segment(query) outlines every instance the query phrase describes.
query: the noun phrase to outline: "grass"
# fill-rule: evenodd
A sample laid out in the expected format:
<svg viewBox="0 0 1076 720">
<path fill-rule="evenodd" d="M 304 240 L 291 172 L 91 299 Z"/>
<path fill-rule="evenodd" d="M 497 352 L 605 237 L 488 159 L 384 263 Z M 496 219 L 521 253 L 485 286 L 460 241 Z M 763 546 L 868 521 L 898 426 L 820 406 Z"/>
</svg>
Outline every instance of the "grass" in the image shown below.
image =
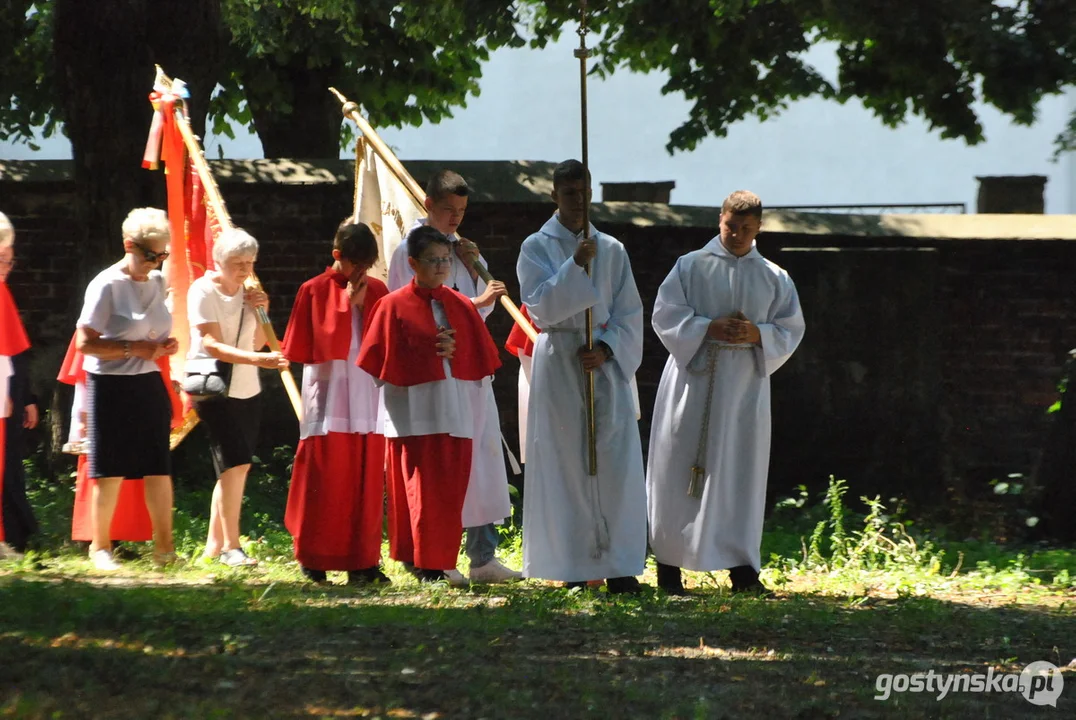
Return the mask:
<svg viewBox="0 0 1076 720">
<path fill-rule="evenodd" d="M 690 573 L 688 598 L 671 598 L 654 590 L 634 599 L 534 582 L 456 590 L 441 585 L 420 586 L 395 563 L 386 563 L 394 584 L 386 588 L 315 587 L 302 583 L 286 537 L 268 506 L 280 487 L 254 481 L 245 526 L 251 534 L 250 551 L 263 561 L 253 572 L 190 561 L 183 567 L 158 572 L 145 560 L 132 560 L 115 576 L 94 573 L 80 548 L 61 543 L 62 527 L 46 519 L 46 550 L 0 566 L 0 650 L 5 676 L 0 689 L 0 717 L 201 718 L 325 717 L 458 718 L 644 717 L 648 718 L 799 717 L 1011 718 L 1076 711 L 1076 674 L 1069 668 L 1057 710 L 1034 707 L 1017 694 L 894 694 L 885 702 L 874 699 L 878 674 L 1019 672 L 1029 662 L 1045 660 L 1064 667 L 1076 656 L 1076 551 L 1033 547 L 1006 549 L 975 542 L 939 544 L 908 532 L 906 520 L 868 505 L 858 514 L 847 507 L 838 482 L 821 504 L 779 508 L 764 540 L 765 580 L 777 592 L 768 600 L 730 595 L 724 573 Z M 177 513 L 177 535 L 182 553 L 196 557 L 205 532 L 195 497 Z M 519 534 L 506 530 L 502 553 L 518 568 Z M 651 567 L 643 580 L 655 584 Z"/>
</svg>

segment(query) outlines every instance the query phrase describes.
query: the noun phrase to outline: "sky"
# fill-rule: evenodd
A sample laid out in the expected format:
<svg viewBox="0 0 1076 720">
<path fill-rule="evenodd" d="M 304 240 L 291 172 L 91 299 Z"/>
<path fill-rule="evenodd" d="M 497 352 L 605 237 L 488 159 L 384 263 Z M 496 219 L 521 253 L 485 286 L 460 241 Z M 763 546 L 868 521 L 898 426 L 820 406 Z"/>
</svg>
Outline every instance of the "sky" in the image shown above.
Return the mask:
<svg viewBox="0 0 1076 720">
<path fill-rule="evenodd" d="M 675 181 L 673 204 L 717 206 L 732 189 L 752 189 L 769 205 L 964 203 L 974 213 L 978 175 L 1046 175 L 1046 212 L 1076 214 L 1076 152 L 1051 163 L 1053 141 L 1076 106 L 1076 92 L 1043 100 L 1035 126 L 1016 126 L 991 107 L 978 106 L 987 141 L 971 148 L 959 140 L 944 140 L 916 118 L 895 130 L 885 127 L 857 102 L 841 104 L 817 99 L 800 100 L 766 123 L 751 119 L 732 126 L 725 138 L 708 138 L 693 151 L 669 155 L 665 148 L 669 133 L 686 118 L 690 105 L 681 95 L 661 95 L 665 78 L 659 74 L 639 75 L 624 70 L 603 81 L 592 77 L 588 83 L 590 162 L 598 198 L 598 182 Z M 574 32 L 565 32 L 559 41 L 542 50 L 506 49 L 495 51 L 484 68 L 480 95 L 440 124 L 378 131 L 402 160 L 561 160 L 580 155 L 578 61 L 572 53 L 578 42 Z M 208 158 L 216 158 L 221 145 L 225 158 L 261 158 L 261 147 L 255 135 L 239 131 L 236 140 L 208 136 L 204 144 Z M 0 158 L 69 158 L 70 146 L 64 138 L 46 140 L 36 154 L 24 146 L 0 145 Z M 837 66 L 831 47 L 814 47 L 808 58 L 825 74 L 832 76 Z"/>
</svg>

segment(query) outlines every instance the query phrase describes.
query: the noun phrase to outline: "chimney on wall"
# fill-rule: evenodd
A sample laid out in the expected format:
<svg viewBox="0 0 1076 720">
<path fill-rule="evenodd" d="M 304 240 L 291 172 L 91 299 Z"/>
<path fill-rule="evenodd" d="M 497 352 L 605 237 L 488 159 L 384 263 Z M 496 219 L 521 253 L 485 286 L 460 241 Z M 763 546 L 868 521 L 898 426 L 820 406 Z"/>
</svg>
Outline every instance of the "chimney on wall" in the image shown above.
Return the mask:
<svg viewBox="0 0 1076 720">
<path fill-rule="evenodd" d="M 1024 214 L 1043 214 L 1045 210 L 1044 192 L 1047 179 L 1045 176 L 1032 175 L 1030 176 L 977 176 L 979 187 L 977 206 L 977 213 Z"/>
<path fill-rule="evenodd" d="M 669 204 L 672 190 L 675 186 L 675 181 L 664 181 L 662 182 L 621 182 L 617 183 L 607 182 L 601 183 L 602 189 L 602 202 L 626 201 Z"/>
</svg>

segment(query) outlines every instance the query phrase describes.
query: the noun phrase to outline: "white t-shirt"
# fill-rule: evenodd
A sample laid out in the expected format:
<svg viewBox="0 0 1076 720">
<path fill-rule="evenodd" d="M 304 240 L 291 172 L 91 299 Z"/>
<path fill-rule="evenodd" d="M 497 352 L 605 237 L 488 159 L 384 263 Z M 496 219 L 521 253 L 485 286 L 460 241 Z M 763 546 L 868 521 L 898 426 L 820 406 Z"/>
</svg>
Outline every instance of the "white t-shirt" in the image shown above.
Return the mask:
<svg viewBox="0 0 1076 720">
<path fill-rule="evenodd" d="M 242 287 L 232 296 L 223 295 L 214 279 L 220 275 L 212 270 L 192 283 L 188 292 L 187 306 L 191 337 L 188 359 L 213 357 L 204 350 L 203 335 L 197 327 L 202 324 L 214 322 L 220 327 L 221 339 L 224 343 L 246 351 L 254 351 L 254 338 L 258 322 L 255 312 L 244 306 L 244 296 Z M 246 364 L 233 364 L 228 396 L 240 399 L 252 397 L 260 392 L 260 385 L 257 366 Z M 236 340 L 242 314 L 242 328 L 237 344 Z"/>
<path fill-rule="evenodd" d="M 96 330 L 104 340 L 165 342 L 172 331 L 172 315 L 166 304 L 167 288 L 164 276 L 157 270 L 151 271 L 146 281 L 135 281 L 114 264 L 100 273 L 88 284 L 81 314 L 76 327 Z M 160 371 L 156 362 L 135 357 L 126 359 L 102 360 L 93 356 L 85 356 L 83 368 L 88 373 L 110 375 L 134 375 Z"/>
</svg>

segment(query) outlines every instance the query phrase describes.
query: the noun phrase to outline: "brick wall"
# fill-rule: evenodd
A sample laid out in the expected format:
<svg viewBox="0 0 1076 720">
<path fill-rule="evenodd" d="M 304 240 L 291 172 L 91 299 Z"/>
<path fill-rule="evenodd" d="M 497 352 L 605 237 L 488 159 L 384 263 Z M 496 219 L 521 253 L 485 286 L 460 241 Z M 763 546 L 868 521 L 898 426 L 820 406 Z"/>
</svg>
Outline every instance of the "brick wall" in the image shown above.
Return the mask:
<svg viewBox="0 0 1076 720">
<path fill-rule="evenodd" d="M 1076 243 L 1061 241 L 911 240 L 770 233 L 759 241 L 763 253 L 791 271 L 804 301 L 809 330 L 801 350 L 773 379 L 774 420 L 771 491 L 779 497 L 801 483 L 818 486 L 831 473 L 848 478 L 858 489 L 936 498 L 942 487 L 981 482 L 1008 472 L 1028 472 L 1033 466 L 1047 427 L 1046 409 L 1056 397 L 1055 386 L 1065 353 L 1076 344 Z M 10 282 L 35 343 L 35 371 L 41 390 L 49 390 L 82 299 L 75 249 L 69 239 L 73 226 L 70 184 L 0 182 L 0 208 L 11 217 L 18 231 L 18 266 Z M 271 296 L 274 325 L 282 335 L 295 289 L 329 263 L 329 241 L 337 222 L 351 211 L 351 188 L 348 184 L 292 185 L 221 182 L 234 222 L 252 232 L 262 244 L 257 270 Z M 553 206 L 541 203 L 474 203 L 463 225 L 464 234 L 479 243 L 495 277 L 504 280 L 518 300 L 514 267 L 520 241 L 549 218 Z M 643 299 L 647 324 L 657 288 L 679 255 L 702 246 L 714 233 L 710 228 L 606 224 L 601 227 L 626 243 Z M 643 408 L 644 448 L 650 411 L 666 355 L 654 333 L 647 332 L 643 365 L 638 377 Z M 516 444 L 516 361 L 506 354 L 495 385 L 505 437 Z M 295 442 L 295 423 L 273 376 L 265 374 L 272 421 L 266 429 L 266 445 Z M 503 342 L 511 323 L 505 312 L 497 311 L 488 323 L 496 341 Z"/>
</svg>

